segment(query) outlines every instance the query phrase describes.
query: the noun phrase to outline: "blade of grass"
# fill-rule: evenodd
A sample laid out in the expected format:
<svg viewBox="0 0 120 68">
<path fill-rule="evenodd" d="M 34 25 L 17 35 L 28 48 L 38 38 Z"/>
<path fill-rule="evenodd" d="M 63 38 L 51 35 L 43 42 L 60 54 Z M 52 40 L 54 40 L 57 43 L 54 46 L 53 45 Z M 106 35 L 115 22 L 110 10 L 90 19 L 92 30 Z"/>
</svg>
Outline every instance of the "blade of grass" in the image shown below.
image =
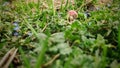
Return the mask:
<svg viewBox="0 0 120 68">
<path fill-rule="evenodd" d="M 48 37 L 44 42 L 42 48 L 42 49 L 39 55 L 36 63 L 35 68 L 41 68 L 44 56 L 47 49 L 48 43 Z"/>
<path fill-rule="evenodd" d="M 19 47 L 19 50 L 22 56 L 24 63 L 26 67 L 26 68 L 30 68 L 30 63 L 28 59 L 26 58 L 24 53 L 21 47 Z"/>
<path fill-rule="evenodd" d="M 71 57 L 70 55 L 64 66 L 64 68 L 69 68 L 70 62 L 72 58 Z"/>
<path fill-rule="evenodd" d="M 68 5 L 68 0 L 67 0 L 65 5 L 64 9 L 67 9 Z"/>
<path fill-rule="evenodd" d="M 37 38 L 39 42 L 39 44 L 43 45 L 42 46 L 42 49 L 39 55 L 36 63 L 35 68 L 40 68 L 43 61 L 43 58 L 47 49 L 47 44 L 48 46 L 47 38 L 46 40 L 42 42 L 40 36 L 39 38 L 38 34 L 34 29 L 22 15 L 22 17 L 23 19 L 27 25 L 27 27 L 29 27 L 33 33 Z"/>
<path fill-rule="evenodd" d="M 105 68 L 106 66 L 106 58 L 107 52 L 107 48 L 104 44 L 103 46 L 103 50 L 102 55 L 102 68 Z"/>
<path fill-rule="evenodd" d="M 40 40 L 40 39 L 37 33 L 34 29 L 28 22 L 23 15 L 22 17 L 25 22 L 27 27 L 30 28 L 34 35 Z"/>
<path fill-rule="evenodd" d="M 61 5 L 60 10 L 64 11 L 63 10 L 63 6 L 64 0 L 61 0 Z"/>
<path fill-rule="evenodd" d="M 119 23 L 118 30 L 118 46 L 120 52 L 120 25 Z"/>
<path fill-rule="evenodd" d="M 52 8 L 53 16 L 55 16 L 55 11 L 54 0 L 52 0 Z"/>
<path fill-rule="evenodd" d="M 41 0 L 38 0 L 37 8 L 39 9 L 40 7 Z"/>
</svg>

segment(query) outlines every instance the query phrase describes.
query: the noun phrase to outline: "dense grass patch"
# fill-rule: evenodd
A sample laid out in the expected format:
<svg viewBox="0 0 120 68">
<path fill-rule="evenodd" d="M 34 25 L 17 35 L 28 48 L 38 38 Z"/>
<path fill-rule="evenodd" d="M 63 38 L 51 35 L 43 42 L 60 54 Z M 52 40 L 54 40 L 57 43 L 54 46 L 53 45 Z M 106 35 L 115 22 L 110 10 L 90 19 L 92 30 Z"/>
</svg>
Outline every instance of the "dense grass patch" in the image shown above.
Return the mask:
<svg viewBox="0 0 120 68">
<path fill-rule="evenodd" d="M 56 8 L 56 5 L 54 5 L 54 0 L 39 0 L 39 2 L 29 2 L 27 3 L 23 0 L 18 0 L 16 1 L 11 2 L 5 1 L 1 1 L 0 4 L 0 35 L 0 60 L 4 56 L 7 51 L 14 47 L 18 48 L 18 51 L 16 56 L 20 62 L 16 63 L 11 62 L 10 68 L 16 68 L 14 67 L 25 68 L 56 68 L 120 68 L 120 22 L 119 24 L 120 18 L 120 9 L 119 0 L 113 1 L 112 4 L 99 4 L 96 0 L 92 0 L 89 4 L 83 0 L 74 0 L 74 4 L 70 2 L 67 0 L 65 4 L 64 3 L 60 4 L 59 8 Z M 69 21 L 68 12 L 70 10 L 75 10 L 78 14 L 77 18 L 72 21 Z M 73 24 L 68 24 L 71 23 Z"/>
</svg>

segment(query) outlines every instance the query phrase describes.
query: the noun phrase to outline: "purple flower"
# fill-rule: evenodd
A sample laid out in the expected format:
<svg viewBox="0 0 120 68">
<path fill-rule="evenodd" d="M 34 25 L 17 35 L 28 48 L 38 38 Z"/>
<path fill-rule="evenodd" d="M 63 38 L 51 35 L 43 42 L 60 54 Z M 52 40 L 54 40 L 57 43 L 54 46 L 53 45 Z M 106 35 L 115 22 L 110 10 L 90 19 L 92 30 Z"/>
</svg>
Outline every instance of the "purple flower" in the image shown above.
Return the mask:
<svg viewBox="0 0 120 68">
<path fill-rule="evenodd" d="M 18 25 L 17 27 L 16 27 L 12 30 L 18 31 L 19 29 Z"/>
<path fill-rule="evenodd" d="M 13 32 L 13 36 L 18 36 L 20 34 L 17 32 Z"/>
<path fill-rule="evenodd" d="M 15 26 L 18 26 L 18 22 L 13 22 L 14 27 Z"/>
<path fill-rule="evenodd" d="M 30 32 L 26 33 L 30 36 L 32 36 L 32 33 Z"/>
<path fill-rule="evenodd" d="M 91 16 L 89 12 L 86 12 L 84 13 L 86 18 L 89 18 Z"/>
</svg>

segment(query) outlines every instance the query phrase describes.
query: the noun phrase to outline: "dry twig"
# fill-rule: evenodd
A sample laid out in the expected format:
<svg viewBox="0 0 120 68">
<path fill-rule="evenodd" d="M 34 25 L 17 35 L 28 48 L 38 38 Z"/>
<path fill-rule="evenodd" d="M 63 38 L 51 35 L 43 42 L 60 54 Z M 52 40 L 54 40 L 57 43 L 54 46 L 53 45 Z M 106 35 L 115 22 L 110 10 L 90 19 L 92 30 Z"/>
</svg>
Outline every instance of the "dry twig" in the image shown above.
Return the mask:
<svg viewBox="0 0 120 68">
<path fill-rule="evenodd" d="M 46 67 L 52 64 L 60 55 L 61 54 L 57 54 L 52 58 L 54 59 L 52 59 L 46 63 L 42 65 L 44 66 L 41 67 Z"/>
<path fill-rule="evenodd" d="M 12 48 L 11 50 L 7 52 L 3 58 L 1 59 L 0 64 L 0 68 L 8 68 L 8 67 L 14 58 L 16 54 L 18 49 L 16 48 Z"/>
</svg>

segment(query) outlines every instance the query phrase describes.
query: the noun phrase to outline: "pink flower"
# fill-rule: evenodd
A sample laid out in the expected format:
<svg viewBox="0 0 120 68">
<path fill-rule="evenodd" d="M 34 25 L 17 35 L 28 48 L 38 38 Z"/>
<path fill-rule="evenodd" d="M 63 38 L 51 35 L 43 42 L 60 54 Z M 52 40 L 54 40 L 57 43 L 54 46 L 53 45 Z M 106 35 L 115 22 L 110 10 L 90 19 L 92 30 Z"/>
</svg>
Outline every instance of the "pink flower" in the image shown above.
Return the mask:
<svg viewBox="0 0 120 68">
<path fill-rule="evenodd" d="M 78 15 L 76 11 L 72 10 L 71 10 L 68 12 L 69 16 L 77 16 Z"/>
<path fill-rule="evenodd" d="M 72 21 L 78 17 L 78 15 L 76 11 L 75 10 L 71 10 L 69 11 L 68 12 L 68 17 L 69 21 Z"/>
</svg>

